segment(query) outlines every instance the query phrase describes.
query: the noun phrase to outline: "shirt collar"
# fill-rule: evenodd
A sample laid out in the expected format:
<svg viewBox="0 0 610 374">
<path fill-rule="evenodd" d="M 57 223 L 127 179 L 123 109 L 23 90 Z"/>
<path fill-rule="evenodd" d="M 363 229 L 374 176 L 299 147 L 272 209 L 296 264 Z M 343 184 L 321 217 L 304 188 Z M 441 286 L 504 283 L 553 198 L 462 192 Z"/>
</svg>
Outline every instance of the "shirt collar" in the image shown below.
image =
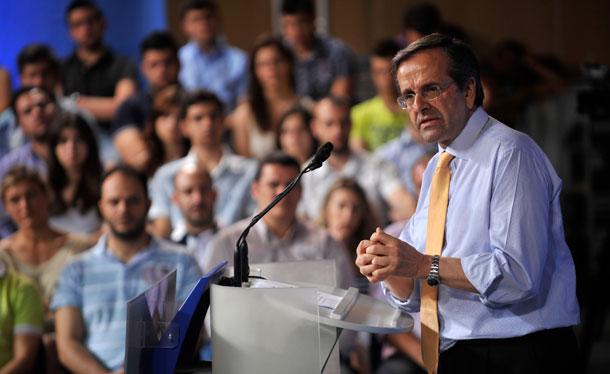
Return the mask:
<svg viewBox="0 0 610 374">
<path fill-rule="evenodd" d="M 448 145 L 447 149 L 443 149 L 439 143 L 438 147 L 440 152 L 446 151 L 458 158 L 469 159 L 470 157 L 470 150 L 472 145 L 483 129 L 489 118 L 488 115 L 480 106 L 470 117 L 465 127 L 455 139 Z"/>
<path fill-rule="evenodd" d="M 175 242 L 179 242 L 184 241 L 189 234 L 187 230 L 186 224 L 184 219 L 181 219 L 176 225 L 170 236 L 171 240 Z M 207 235 L 213 235 L 217 230 L 216 225 L 196 235 L 191 235 L 198 238 L 203 237 Z"/>
<path fill-rule="evenodd" d="M 150 241 L 148 245 L 140 250 L 132 257 L 128 263 L 123 263 L 107 246 L 108 234 L 103 234 L 100 238 L 96 244 L 91 250 L 94 253 L 98 255 L 106 258 L 113 261 L 122 263 L 125 266 L 132 266 L 138 263 L 154 254 L 159 248 L 158 241 L 152 236 L 150 237 Z"/>
<path fill-rule="evenodd" d="M 253 227 L 265 243 L 270 243 L 273 241 L 277 241 L 291 243 L 294 239 L 297 234 L 299 223 L 298 219 L 295 218 L 295 220 L 291 227 L 289 231 L 284 238 L 278 238 L 271 232 L 263 218 Z"/>
</svg>

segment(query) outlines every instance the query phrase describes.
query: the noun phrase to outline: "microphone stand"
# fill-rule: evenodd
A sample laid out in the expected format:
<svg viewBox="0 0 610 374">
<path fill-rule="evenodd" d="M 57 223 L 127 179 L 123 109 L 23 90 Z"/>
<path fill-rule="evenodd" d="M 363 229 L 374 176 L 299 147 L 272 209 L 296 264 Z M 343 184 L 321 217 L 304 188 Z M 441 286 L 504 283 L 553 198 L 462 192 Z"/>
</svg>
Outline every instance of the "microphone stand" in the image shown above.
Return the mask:
<svg viewBox="0 0 610 374">
<path fill-rule="evenodd" d="M 250 230 L 257 222 L 295 187 L 303 175 L 322 166 L 322 163 L 329 157 L 333 147 L 331 143 L 328 142 L 320 147 L 313 159 L 283 191 L 275 197 L 275 199 L 261 212 L 255 215 L 249 224 L 239 237 L 234 252 L 234 268 L 233 287 L 241 287 L 244 282 L 248 283 L 249 272 L 248 249 L 246 238 Z"/>
</svg>

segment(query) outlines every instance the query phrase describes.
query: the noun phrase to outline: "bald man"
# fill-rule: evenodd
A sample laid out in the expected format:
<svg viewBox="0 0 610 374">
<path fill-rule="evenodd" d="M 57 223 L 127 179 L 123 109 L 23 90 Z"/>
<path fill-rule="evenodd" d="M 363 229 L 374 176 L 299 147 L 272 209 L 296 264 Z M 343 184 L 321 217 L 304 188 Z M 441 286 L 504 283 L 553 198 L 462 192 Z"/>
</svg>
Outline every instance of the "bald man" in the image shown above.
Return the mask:
<svg viewBox="0 0 610 374">
<path fill-rule="evenodd" d="M 214 205 L 216 198 L 216 191 L 213 187 L 211 177 L 207 170 L 195 162 L 189 162 L 180 168 L 174 178 L 175 191 L 172 196 L 172 201 L 180 210 L 183 214 L 182 220 L 178 222 L 171 234 L 171 241 L 185 245 L 200 265 L 209 242 L 215 235 L 217 228 L 214 218 Z"/>
</svg>

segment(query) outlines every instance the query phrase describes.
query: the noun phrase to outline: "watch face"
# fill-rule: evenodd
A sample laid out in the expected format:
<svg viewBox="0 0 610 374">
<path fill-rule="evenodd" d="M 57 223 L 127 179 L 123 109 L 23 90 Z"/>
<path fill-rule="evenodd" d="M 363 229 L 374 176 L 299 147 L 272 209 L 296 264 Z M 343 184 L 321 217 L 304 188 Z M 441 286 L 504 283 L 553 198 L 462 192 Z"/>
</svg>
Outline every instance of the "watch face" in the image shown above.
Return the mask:
<svg viewBox="0 0 610 374">
<path fill-rule="evenodd" d="M 428 285 L 433 286 L 431 287 L 436 287 L 440 284 L 439 279 L 432 277 L 428 277 L 427 280 Z"/>
</svg>

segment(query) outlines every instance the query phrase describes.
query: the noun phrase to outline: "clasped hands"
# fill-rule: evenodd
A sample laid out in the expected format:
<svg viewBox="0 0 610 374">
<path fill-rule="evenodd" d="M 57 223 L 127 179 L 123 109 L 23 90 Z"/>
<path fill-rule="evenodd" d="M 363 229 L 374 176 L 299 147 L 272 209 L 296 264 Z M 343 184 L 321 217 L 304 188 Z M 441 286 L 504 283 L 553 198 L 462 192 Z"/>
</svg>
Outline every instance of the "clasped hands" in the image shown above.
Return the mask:
<svg viewBox="0 0 610 374">
<path fill-rule="evenodd" d="M 373 283 L 386 280 L 391 277 L 414 278 L 422 278 L 426 276 L 425 263 L 426 262 L 425 255 L 421 253 L 408 244 L 386 233 L 378 227 L 368 240 L 362 240 L 357 247 L 357 257 L 355 263 L 366 278 Z"/>
</svg>

